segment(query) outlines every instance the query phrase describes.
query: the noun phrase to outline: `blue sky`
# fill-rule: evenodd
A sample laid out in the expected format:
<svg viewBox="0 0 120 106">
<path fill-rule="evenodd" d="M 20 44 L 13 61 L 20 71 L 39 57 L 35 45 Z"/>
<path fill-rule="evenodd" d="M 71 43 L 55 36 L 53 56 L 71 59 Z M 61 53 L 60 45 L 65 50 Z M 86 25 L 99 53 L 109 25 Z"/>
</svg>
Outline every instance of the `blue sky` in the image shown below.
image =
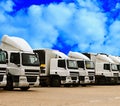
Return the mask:
<svg viewBox="0 0 120 106">
<path fill-rule="evenodd" d="M 38 48 L 48 48 L 57 49 L 67 54 L 70 50 L 72 51 L 89 52 L 93 52 L 97 53 L 101 52 L 114 55 L 120 55 L 120 0 L 1 0 L 0 3 L 0 37 L 1 39 L 4 34 L 7 34 L 11 36 L 16 36 L 20 37 L 24 39 L 30 44 L 33 49 Z"/>
</svg>

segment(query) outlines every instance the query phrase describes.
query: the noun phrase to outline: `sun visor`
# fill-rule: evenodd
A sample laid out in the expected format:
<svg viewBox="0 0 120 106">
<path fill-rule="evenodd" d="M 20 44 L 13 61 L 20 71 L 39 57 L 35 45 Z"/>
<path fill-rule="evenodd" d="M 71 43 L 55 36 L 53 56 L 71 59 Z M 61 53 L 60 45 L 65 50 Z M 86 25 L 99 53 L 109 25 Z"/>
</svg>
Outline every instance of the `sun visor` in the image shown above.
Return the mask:
<svg viewBox="0 0 120 106">
<path fill-rule="evenodd" d="M 24 39 L 17 37 L 11 37 L 7 35 L 4 35 L 2 39 L 1 46 L 2 49 L 9 50 L 23 51 L 29 52 L 33 52 L 32 48 L 30 46 Z"/>
<path fill-rule="evenodd" d="M 53 50 L 53 53 L 56 54 L 56 58 L 60 58 L 69 59 L 69 57 L 63 53 L 59 51 L 55 50 Z"/>
</svg>

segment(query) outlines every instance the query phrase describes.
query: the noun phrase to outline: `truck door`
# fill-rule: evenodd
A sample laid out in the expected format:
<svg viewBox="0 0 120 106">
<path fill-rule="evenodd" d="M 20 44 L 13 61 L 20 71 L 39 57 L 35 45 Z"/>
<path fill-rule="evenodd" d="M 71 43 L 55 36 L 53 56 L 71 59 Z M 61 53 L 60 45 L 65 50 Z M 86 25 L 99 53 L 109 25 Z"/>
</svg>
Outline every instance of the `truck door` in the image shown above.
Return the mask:
<svg viewBox="0 0 120 106">
<path fill-rule="evenodd" d="M 103 74 L 106 76 L 112 77 L 111 65 L 109 63 L 105 63 L 107 64 L 104 64 L 104 69 Z"/>
<path fill-rule="evenodd" d="M 66 68 L 66 61 L 64 60 L 58 60 L 58 71 L 59 69 L 58 74 L 62 76 L 66 76 L 65 72 L 66 73 L 67 73 Z"/>
<path fill-rule="evenodd" d="M 20 75 L 20 53 L 11 53 L 10 56 L 10 61 L 8 65 L 9 69 L 9 73 L 13 75 Z"/>
</svg>

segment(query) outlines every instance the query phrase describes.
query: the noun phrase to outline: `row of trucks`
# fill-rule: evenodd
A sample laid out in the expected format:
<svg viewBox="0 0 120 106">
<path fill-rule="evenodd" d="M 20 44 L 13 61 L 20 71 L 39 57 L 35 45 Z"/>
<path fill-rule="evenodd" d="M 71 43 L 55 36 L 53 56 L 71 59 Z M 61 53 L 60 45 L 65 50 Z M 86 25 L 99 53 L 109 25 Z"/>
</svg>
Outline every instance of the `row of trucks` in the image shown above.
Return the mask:
<svg viewBox="0 0 120 106">
<path fill-rule="evenodd" d="M 97 84 L 97 85 L 102 84 L 120 84 L 120 58 L 116 56 L 113 56 L 101 53 L 96 54 L 94 53 L 85 53 L 73 52 L 71 51 L 66 55 L 56 50 L 44 49 L 37 49 L 33 51 L 38 54 L 39 59 L 40 63 L 41 74 L 40 75 L 40 82 L 41 86 L 49 86 L 72 85 L 82 85 L 82 86 L 86 85 Z"/>
<path fill-rule="evenodd" d="M 88 57 L 94 62 L 95 66 L 95 84 L 106 84 L 104 85 L 109 84 L 120 84 L 120 58 L 116 56 L 109 55 L 102 53 L 94 54 L 96 53 L 82 53 Z"/>
<path fill-rule="evenodd" d="M 85 80 L 84 85 L 86 81 L 87 83 L 87 79 L 94 84 L 98 85 L 105 84 L 103 85 L 109 84 L 113 84 L 111 85 L 116 84 L 114 85 L 119 84 L 120 84 L 120 57 L 116 56 L 109 55 L 102 53 L 86 53 L 72 52 L 70 51 L 68 55 L 72 58 L 76 58 L 78 63 L 78 67 L 81 68 L 82 66 L 82 69 L 80 69 L 80 78 L 82 74 L 84 78 L 83 80 L 84 82 Z M 82 64 L 83 60 L 80 64 L 80 58 L 84 60 L 84 64 L 83 62 Z M 81 82 L 81 77 L 80 80 Z M 89 84 L 91 84 L 90 82 Z"/>
<path fill-rule="evenodd" d="M 87 80 L 83 81 L 85 79 L 83 78 L 86 73 L 81 73 L 80 68 L 78 68 L 78 61 L 77 63 L 76 59 L 72 58 L 57 50 L 45 49 L 39 49 L 33 50 L 30 46 L 24 39 L 17 37 L 11 37 L 7 35 L 4 35 L 1 42 L 0 48 L 0 65 L 1 63 L 0 70 L 0 87 L 4 87 L 3 88 L 8 90 L 12 90 L 15 88 L 19 88 L 22 90 L 27 90 L 32 86 L 40 86 L 38 85 L 45 86 L 59 86 L 63 85 L 66 86 L 84 84 L 82 85 L 91 83 L 90 82 L 88 77 L 86 75 L 85 78 Z M 93 84 L 94 82 L 94 78 L 90 78 L 93 79 Z"/>
<path fill-rule="evenodd" d="M 33 51 L 38 54 L 40 63 L 41 74 L 40 75 L 40 82 L 41 86 L 58 86 L 62 85 L 67 86 L 73 85 L 77 86 L 80 85 L 84 86 L 90 84 L 94 84 L 95 82 L 95 69 L 94 62 L 92 61 L 86 56 L 80 53 L 71 52 L 70 51 L 68 55 L 66 55 L 63 53 L 57 50 L 45 49 L 37 49 Z"/>
<path fill-rule="evenodd" d="M 11 37 L 7 35 L 4 35 L 1 42 L 0 47 L 0 65 L 1 63 L 0 70 L 0 87 L 2 87 L 7 90 L 12 90 L 15 88 L 19 88 L 22 90 L 27 90 L 32 86 L 40 86 L 38 85 L 45 86 L 57 86 L 66 85 L 64 86 L 77 85 L 77 87 L 80 83 L 80 79 L 79 75 L 80 75 L 77 62 L 76 60 L 71 58 L 63 53 L 57 50 L 44 49 L 34 50 L 30 47 L 30 46 L 24 39 L 17 37 Z"/>
<path fill-rule="evenodd" d="M 7 35 L 4 35 L 1 42 L 0 48 L 0 87 L 4 87 L 3 88 L 8 90 L 12 90 L 15 88 L 19 88 L 22 90 L 28 90 L 30 87 L 35 86 L 39 86 L 39 85 L 43 86 L 47 86 L 58 87 L 62 85 L 67 86 L 75 85 L 76 86 L 82 85 L 101 84 L 120 84 L 120 57 L 114 56 L 109 55 L 101 53 L 96 54 L 94 53 L 86 53 L 74 52 L 70 51 L 67 55 L 57 50 L 47 49 L 35 49 L 33 50 L 30 46 L 24 39 L 17 37 L 11 37 Z"/>
</svg>

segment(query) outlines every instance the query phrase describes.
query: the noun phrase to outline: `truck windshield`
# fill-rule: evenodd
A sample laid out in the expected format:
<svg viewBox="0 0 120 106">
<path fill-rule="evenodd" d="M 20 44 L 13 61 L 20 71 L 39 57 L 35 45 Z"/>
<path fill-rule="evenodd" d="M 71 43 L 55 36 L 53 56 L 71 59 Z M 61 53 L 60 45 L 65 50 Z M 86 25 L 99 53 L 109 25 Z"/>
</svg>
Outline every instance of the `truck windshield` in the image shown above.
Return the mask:
<svg viewBox="0 0 120 106">
<path fill-rule="evenodd" d="M 39 66 L 39 61 L 36 54 L 34 54 L 22 53 L 22 64 L 26 66 Z"/>
<path fill-rule="evenodd" d="M 85 61 L 86 69 L 95 69 L 95 66 L 93 61 Z"/>
<path fill-rule="evenodd" d="M 118 63 L 117 67 L 120 72 L 120 65 Z"/>
<path fill-rule="evenodd" d="M 112 71 L 118 71 L 118 68 L 116 64 L 112 64 L 111 67 L 112 67 Z"/>
<path fill-rule="evenodd" d="M 76 61 L 74 60 L 67 60 L 67 67 L 70 69 L 78 69 L 78 66 Z"/>
<path fill-rule="evenodd" d="M 6 62 L 6 52 L 2 51 L 0 51 L 0 64 L 5 64 Z"/>
<path fill-rule="evenodd" d="M 78 67 L 79 68 L 84 68 L 85 67 L 84 62 L 85 61 L 77 61 Z"/>
</svg>

